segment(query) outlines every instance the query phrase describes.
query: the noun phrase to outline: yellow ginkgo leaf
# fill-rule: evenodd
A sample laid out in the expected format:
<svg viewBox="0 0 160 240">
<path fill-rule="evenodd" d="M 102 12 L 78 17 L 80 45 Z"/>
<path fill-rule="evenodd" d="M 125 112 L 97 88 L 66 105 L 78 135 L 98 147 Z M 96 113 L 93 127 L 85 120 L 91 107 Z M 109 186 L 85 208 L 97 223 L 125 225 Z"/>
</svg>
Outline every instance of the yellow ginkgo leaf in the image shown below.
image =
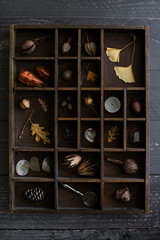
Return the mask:
<svg viewBox="0 0 160 240">
<path fill-rule="evenodd" d="M 109 57 L 110 61 L 115 62 L 119 62 L 120 54 L 120 53 L 122 49 L 108 48 L 106 50 L 106 55 Z"/>
<path fill-rule="evenodd" d="M 116 73 L 117 76 L 126 83 L 134 83 L 135 81 L 135 80 L 132 68 L 132 64 L 127 67 L 123 67 L 115 66 L 114 69 Z"/>
</svg>

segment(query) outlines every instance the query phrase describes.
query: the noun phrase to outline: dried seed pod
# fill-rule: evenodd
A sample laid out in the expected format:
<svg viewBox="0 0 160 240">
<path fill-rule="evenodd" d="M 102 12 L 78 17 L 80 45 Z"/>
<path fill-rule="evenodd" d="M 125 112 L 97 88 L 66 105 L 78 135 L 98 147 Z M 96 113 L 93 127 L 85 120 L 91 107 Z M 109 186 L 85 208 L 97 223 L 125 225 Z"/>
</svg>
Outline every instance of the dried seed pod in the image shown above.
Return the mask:
<svg viewBox="0 0 160 240">
<path fill-rule="evenodd" d="M 65 161 L 64 166 L 65 164 L 68 168 L 72 168 L 76 166 L 81 162 L 82 158 L 79 154 L 73 154 L 65 156 L 65 160 L 63 161 Z"/>
<path fill-rule="evenodd" d="M 72 131 L 70 130 L 72 129 L 66 128 L 65 129 L 63 133 L 63 136 L 65 140 L 71 140 L 73 135 Z"/>
<path fill-rule="evenodd" d="M 124 161 L 110 158 L 107 158 L 106 161 L 119 165 L 123 166 L 123 169 L 126 174 L 133 174 L 137 173 L 139 168 L 138 169 L 138 165 L 137 162 L 133 159 L 128 159 Z"/>
<path fill-rule="evenodd" d="M 65 71 L 64 71 L 62 76 L 63 80 L 67 81 L 71 80 L 73 73 L 73 71 L 71 70 L 67 70 Z"/>
<path fill-rule="evenodd" d="M 85 104 L 88 105 L 93 105 L 93 99 L 89 96 L 85 98 L 84 97 Z"/>
<path fill-rule="evenodd" d="M 71 101 L 72 100 L 70 96 L 67 96 L 67 101 Z"/>
<path fill-rule="evenodd" d="M 21 50 L 23 54 L 28 54 L 34 52 L 36 48 L 36 42 L 33 40 L 26 40 L 22 45 Z"/>
<path fill-rule="evenodd" d="M 68 53 L 70 51 L 71 47 L 70 42 L 71 44 L 72 37 L 69 37 L 67 41 L 63 44 L 62 49 L 63 54 Z"/>
<path fill-rule="evenodd" d="M 45 197 L 46 196 L 45 191 L 41 188 L 37 187 L 35 188 L 31 188 L 26 190 L 25 193 L 25 197 L 30 200 L 33 201 L 37 201 L 35 202 L 39 201 L 42 201 Z"/>
<path fill-rule="evenodd" d="M 85 51 L 86 51 L 88 55 L 93 56 L 95 56 L 97 49 L 95 42 L 90 42 L 88 36 L 87 31 L 86 33 L 87 43 L 85 43 Z"/>
<path fill-rule="evenodd" d="M 69 111 L 72 111 L 73 110 L 72 105 L 70 102 L 67 106 Z"/>
<path fill-rule="evenodd" d="M 30 100 L 24 99 L 22 99 L 19 106 L 20 106 L 21 109 L 29 109 L 30 107 Z"/>
<path fill-rule="evenodd" d="M 139 101 L 133 101 L 131 105 L 132 111 L 137 114 L 139 114 L 141 111 L 141 105 Z"/>
<path fill-rule="evenodd" d="M 65 98 L 61 104 L 62 109 L 63 108 L 67 106 L 67 102 Z"/>
<path fill-rule="evenodd" d="M 39 76 L 43 78 L 44 80 L 48 80 L 50 78 L 51 74 L 49 70 L 50 69 L 45 68 L 47 67 L 42 66 L 38 66 L 37 65 L 36 70 Z"/>
<path fill-rule="evenodd" d="M 94 176 L 95 174 L 95 166 L 98 164 L 94 163 L 96 164 L 92 164 L 91 160 L 87 159 L 85 159 L 80 165 L 77 169 L 77 173 L 80 175 L 87 176 Z"/>
<path fill-rule="evenodd" d="M 29 162 L 30 166 L 30 167 L 33 171 L 40 172 L 40 165 L 39 160 L 36 156 L 32 156 L 34 157 L 31 157 Z"/>
<path fill-rule="evenodd" d="M 115 196 L 117 200 L 120 200 L 124 202 L 129 202 L 131 198 L 131 194 L 127 186 L 126 188 L 120 189 L 117 190 L 115 194 Z"/>
<path fill-rule="evenodd" d="M 36 77 L 35 76 L 35 75 L 28 71 L 24 70 L 22 70 L 19 75 L 18 78 L 18 80 L 22 83 L 27 85 L 28 86 L 36 86 L 41 87 L 43 84 L 43 82 L 39 79 Z"/>
</svg>

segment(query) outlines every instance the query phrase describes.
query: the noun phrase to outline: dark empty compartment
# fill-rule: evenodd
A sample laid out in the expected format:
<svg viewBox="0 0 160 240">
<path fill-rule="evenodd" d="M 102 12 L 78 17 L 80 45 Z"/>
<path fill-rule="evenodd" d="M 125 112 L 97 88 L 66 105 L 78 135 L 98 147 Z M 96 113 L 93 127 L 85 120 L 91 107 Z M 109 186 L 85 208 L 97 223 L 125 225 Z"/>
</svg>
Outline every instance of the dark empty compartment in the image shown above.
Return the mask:
<svg viewBox="0 0 160 240">
<path fill-rule="evenodd" d="M 107 148 L 123 148 L 123 120 L 122 122 L 118 121 L 105 121 L 104 124 L 104 147 Z M 111 128 L 115 128 L 114 129 L 112 132 L 111 129 Z M 110 130 L 111 132 L 111 136 L 109 133 L 109 132 Z M 116 132 L 115 130 L 116 128 Z"/>
<path fill-rule="evenodd" d="M 104 208 L 121 208 L 122 210 L 125 209 L 132 209 L 134 208 L 139 209 L 143 209 L 145 208 L 144 204 L 145 200 L 145 188 L 144 183 L 105 183 L 104 186 Z M 131 200 L 128 202 L 124 202 L 120 200 L 115 199 L 115 193 L 118 189 L 122 189 L 125 188 L 128 187 L 131 194 Z"/>
<path fill-rule="evenodd" d="M 55 80 L 54 71 L 54 61 L 46 61 L 42 60 L 40 61 L 35 60 L 31 61 L 16 61 L 15 64 L 14 74 L 15 84 L 16 87 L 29 87 L 25 84 L 21 83 L 18 79 L 18 77 L 21 71 L 24 70 L 28 71 L 35 75 L 35 77 L 36 77 L 42 81 L 43 83 L 42 87 L 54 87 L 54 78 Z M 39 76 L 36 70 L 37 65 L 38 66 L 42 66 L 49 70 L 51 74 L 50 78 L 48 80 L 44 80 L 43 78 Z"/>
<path fill-rule="evenodd" d="M 81 87 L 89 87 L 87 88 L 94 87 L 100 87 L 101 82 L 100 65 L 100 61 L 94 61 L 96 60 L 88 61 L 83 61 L 82 59 L 81 64 Z M 91 78 L 89 77 L 92 77 L 93 80 L 92 81 L 90 80 Z M 92 76 L 93 74 L 93 78 Z"/>
<path fill-rule="evenodd" d="M 128 121 L 127 124 L 127 147 L 130 148 L 145 148 L 146 135 L 145 132 L 145 125 L 146 127 L 145 121 L 137 122 L 139 121 Z M 133 129 L 135 129 L 139 131 L 139 140 L 141 141 L 137 142 L 130 142 L 132 141 L 131 139 L 131 135 L 133 135 L 132 133 Z"/>
<path fill-rule="evenodd" d="M 77 71 L 77 60 L 59 60 L 58 63 L 59 63 L 58 66 L 58 87 L 77 87 L 78 78 Z M 70 80 L 64 80 L 63 77 L 63 73 L 68 70 L 71 71 L 72 71 L 72 76 Z"/>
<path fill-rule="evenodd" d="M 128 91 L 127 94 L 127 117 L 130 118 L 138 118 L 145 117 L 145 91 Z M 138 101 L 140 103 L 141 107 L 141 112 L 137 114 L 135 112 L 132 108 L 132 103 Z"/>
<path fill-rule="evenodd" d="M 41 177 L 54 178 L 54 153 L 50 152 L 41 152 L 43 151 L 37 152 L 28 152 L 24 151 L 26 152 L 15 152 L 15 160 L 14 169 L 14 173 L 16 177 L 21 177 L 23 178 L 23 176 L 19 176 L 16 172 L 16 165 L 20 160 L 24 159 L 28 161 L 28 163 L 33 156 L 34 156 L 38 158 L 40 166 L 40 172 L 34 171 L 30 168 L 29 167 L 29 171 L 24 177 Z M 42 170 L 42 166 L 43 160 L 48 157 L 52 164 L 52 169 L 50 173 L 45 172 Z"/>
<path fill-rule="evenodd" d="M 123 118 L 123 109 L 124 105 L 123 96 L 123 91 L 104 91 L 104 105 L 105 107 L 105 102 L 108 98 L 113 97 L 119 98 L 117 99 L 119 100 L 121 105 L 119 110 L 117 112 L 113 113 L 108 112 L 105 108 L 104 106 L 104 117 L 107 118 L 116 118 L 120 117 Z"/>
<path fill-rule="evenodd" d="M 132 36 L 135 35 L 136 37 L 135 51 L 132 69 L 133 69 L 133 73 L 135 78 L 135 83 L 126 83 L 120 79 L 119 78 L 116 74 L 114 70 L 114 66 L 128 67 L 131 63 L 132 52 L 133 48 L 133 44 L 132 44 L 123 50 L 120 54 L 120 59 L 119 63 L 110 61 L 107 55 L 106 54 L 106 50 L 105 50 L 104 59 L 104 86 L 107 87 L 141 87 L 145 86 L 145 43 L 144 45 L 145 40 L 144 39 L 145 35 L 143 30 L 105 30 L 104 33 L 104 45 L 105 49 L 108 47 L 111 48 L 121 49 L 122 48 L 126 45 L 132 41 Z"/>
<path fill-rule="evenodd" d="M 75 91 L 59 91 L 58 94 L 58 117 L 77 117 L 77 92 Z M 65 106 L 63 105 L 64 101 L 67 105 Z M 72 106 L 72 110 L 70 110 L 69 106 Z"/>
<path fill-rule="evenodd" d="M 99 149 L 100 147 L 100 122 L 98 121 L 81 121 L 81 147 L 84 148 L 88 148 Z M 96 135 L 94 139 L 94 142 L 90 142 L 84 138 L 84 134 L 87 129 L 88 129 L 91 128 L 95 130 L 96 131 Z"/>
<path fill-rule="evenodd" d="M 98 91 L 94 91 L 86 92 L 88 91 L 85 91 L 81 92 L 81 117 L 84 118 L 99 118 L 100 116 L 100 103 L 101 101 L 100 96 L 100 92 Z M 89 99 L 91 98 L 93 100 L 93 104 L 89 105 L 89 104 L 87 105 L 86 103 L 88 98 Z"/>
<path fill-rule="evenodd" d="M 76 148 L 77 146 L 77 122 L 75 121 L 59 121 L 58 124 L 58 147 L 67 148 Z M 66 131 L 68 132 L 69 129 L 69 131 L 72 134 L 69 134 L 71 138 L 70 139 L 66 139 L 65 140 L 64 135 Z M 67 128 L 68 130 L 66 130 Z"/>
<path fill-rule="evenodd" d="M 28 208 L 41 208 L 54 209 L 54 183 L 46 182 L 16 182 L 15 185 L 15 207 Z M 37 187 L 42 188 L 46 194 L 44 199 L 40 201 L 37 202 L 29 200 L 25 198 L 25 191 L 28 189 L 32 188 L 36 188 Z"/>
<path fill-rule="evenodd" d="M 82 30 L 81 33 L 81 55 L 85 57 L 90 57 L 85 50 L 85 44 L 88 43 L 86 33 L 86 31 L 88 36 L 89 42 L 95 42 L 97 50 L 95 56 L 100 56 L 100 30 L 96 29 L 84 29 L 86 30 Z"/>
<path fill-rule="evenodd" d="M 97 196 L 97 201 L 95 205 L 95 206 L 90 207 L 86 207 L 83 203 L 82 201 L 82 197 L 79 194 L 75 193 L 72 191 L 65 188 L 59 183 L 58 188 L 58 193 L 59 205 L 58 205 L 60 209 L 70 208 L 73 209 L 73 210 L 78 208 L 86 210 L 93 209 L 99 209 L 100 207 L 100 184 L 98 183 L 87 183 L 89 182 L 81 183 L 77 183 L 79 182 L 73 183 L 67 182 L 68 185 L 79 191 L 84 194 L 84 193 L 89 191 L 94 192 Z"/>
<path fill-rule="evenodd" d="M 99 178 L 100 176 L 100 165 L 101 161 L 100 157 L 100 153 L 82 152 L 59 152 L 58 157 L 58 176 L 61 177 L 74 177 L 72 178 L 79 177 L 83 178 L 87 177 L 88 178 L 89 176 L 78 175 L 77 170 L 78 166 L 86 159 L 90 159 L 91 160 L 91 164 L 96 164 L 96 166 L 94 168 L 95 173 L 93 177 L 92 175 L 92 178 Z M 74 154 L 79 154 L 82 158 L 81 162 L 75 167 L 73 168 L 67 168 L 69 167 L 64 164 L 65 163 L 64 158 L 65 160 L 65 156 L 69 155 L 73 155 Z"/>
<path fill-rule="evenodd" d="M 78 33 L 77 29 L 59 29 L 58 32 L 58 55 L 61 56 L 65 56 L 63 57 L 68 56 L 66 57 L 71 56 L 77 56 L 78 52 Z M 64 53 L 62 52 L 62 48 L 63 44 L 67 42 L 67 40 L 71 37 L 72 37 L 71 44 L 70 42 L 71 47 L 70 51 L 68 53 Z"/>
<path fill-rule="evenodd" d="M 23 30 L 23 29 L 21 30 L 16 30 L 16 34 L 15 39 L 16 37 L 15 46 L 15 56 L 18 57 L 54 57 L 54 30 L 52 29 L 27 29 Z M 27 54 L 22 54 L 21 48 L 23 43 L 28 40 L 33 40 L 36 38 L 41 38 L 48 35 L 51 37 L 47 37 L 41 44 L 39 40 L 38 45 L 36 48 L 34 52 Z"/>
<path fill-rule="evenodd" d="M 105 152 L 104 157 L 104 177 L 124 178 L 145 178 L 145 153 L 139 152 L 125 152 L 118 153 L 120 152 L 116 152 L 108 153 L 110 152 Z M 109 161 L 106 161 L 107 158 L 116 159 L 124 161 L 128 159 L 133 159 L 137 162 L 138 166 L 138 172 L 134 174 L 126 174 L 123 169 L 123 166 L 108 162 Z"/>
<path fill-rule="evenodd" d="M 15 146 L 24 147 L 53 147 L 54 119 L 54 95 L 52 92 L 44 91 L 17 91 L 15 95 Z M 31 126 L 30 121 L 27 125 L 21 138 L 22 139 L 19 138 L 20 132 L 21 132 L 23 127 L 30 115 L 32 111 L 33 110 L 35 111 L 34 112 L 31 119 L 34 124 L 39 124 L 40 127 L 44 127 L 44 131 L 47 131 L 51 134 L 47 137 L 50 139 L 51 143 L 49 144 L 44 144 L 42 140 L 38 142 L 35 141 L 35 134 L 33 137 L 31 134 L 31 129 L 30 131 Z M 23 98 L 30 100 L 30 109 L 28 109 L 22 110 L 19 106 L 20 103 Z M 44 101 L 47 106 L 47 110 L 45 113 L 44 111 L 38 100 L 39 99 L 40 99 Z"/>
</svg>

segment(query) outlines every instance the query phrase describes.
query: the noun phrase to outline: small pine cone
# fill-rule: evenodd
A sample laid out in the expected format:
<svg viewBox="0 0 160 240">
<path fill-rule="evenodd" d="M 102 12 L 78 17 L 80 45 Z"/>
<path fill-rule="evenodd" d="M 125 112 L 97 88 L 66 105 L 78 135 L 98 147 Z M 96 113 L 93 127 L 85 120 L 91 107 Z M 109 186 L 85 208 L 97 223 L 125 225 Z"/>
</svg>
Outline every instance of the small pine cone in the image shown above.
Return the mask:
<svg viewBox="0 0 160 240">
<path fill-rule="evenodd" d="M 134 159 L 127 159 L 124 164 L 123 169 L 124 167 L 124 172 L 127 174 L 135 174 L 138 170 L 138 165 Z"/>
<path fill-rule="evenodd" d="M 31 188 L 25 191 L 25 197 L 30 200 L 33 201 L 40 201 L 44 199 L 46 194 L 45 193 L 43 189 L 38 187 L 34 188 Z"/>
<path fill-rule="evenodd" d="M 128 188 L 126 187 L 127 188 L 119 189 L 117 190 L 115 196 L 116 194 L 116 199 L 119 200 L 123 201 L 124 202 L 129 202 L 131 198 L 131 194 Z"/>
</svg>

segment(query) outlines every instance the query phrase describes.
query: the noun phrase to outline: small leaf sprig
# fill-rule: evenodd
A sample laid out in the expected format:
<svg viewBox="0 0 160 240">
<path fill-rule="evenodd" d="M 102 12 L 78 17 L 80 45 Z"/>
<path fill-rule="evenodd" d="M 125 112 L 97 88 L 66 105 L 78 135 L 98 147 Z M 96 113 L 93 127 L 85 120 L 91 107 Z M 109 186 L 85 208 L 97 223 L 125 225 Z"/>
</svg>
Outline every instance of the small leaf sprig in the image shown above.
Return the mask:
<svg viewBox="0 0 160 240">
<path fill-rule="evenodd" d="M 108 130 L 108 140 L 107 138 L 108 142 L 112 142 L 116 140 L 118 135 L 119 135 L 118 128 L 118 127 L 119 126 L 115 125 L 111 127 L 112 128 Z"/>
</svg>

